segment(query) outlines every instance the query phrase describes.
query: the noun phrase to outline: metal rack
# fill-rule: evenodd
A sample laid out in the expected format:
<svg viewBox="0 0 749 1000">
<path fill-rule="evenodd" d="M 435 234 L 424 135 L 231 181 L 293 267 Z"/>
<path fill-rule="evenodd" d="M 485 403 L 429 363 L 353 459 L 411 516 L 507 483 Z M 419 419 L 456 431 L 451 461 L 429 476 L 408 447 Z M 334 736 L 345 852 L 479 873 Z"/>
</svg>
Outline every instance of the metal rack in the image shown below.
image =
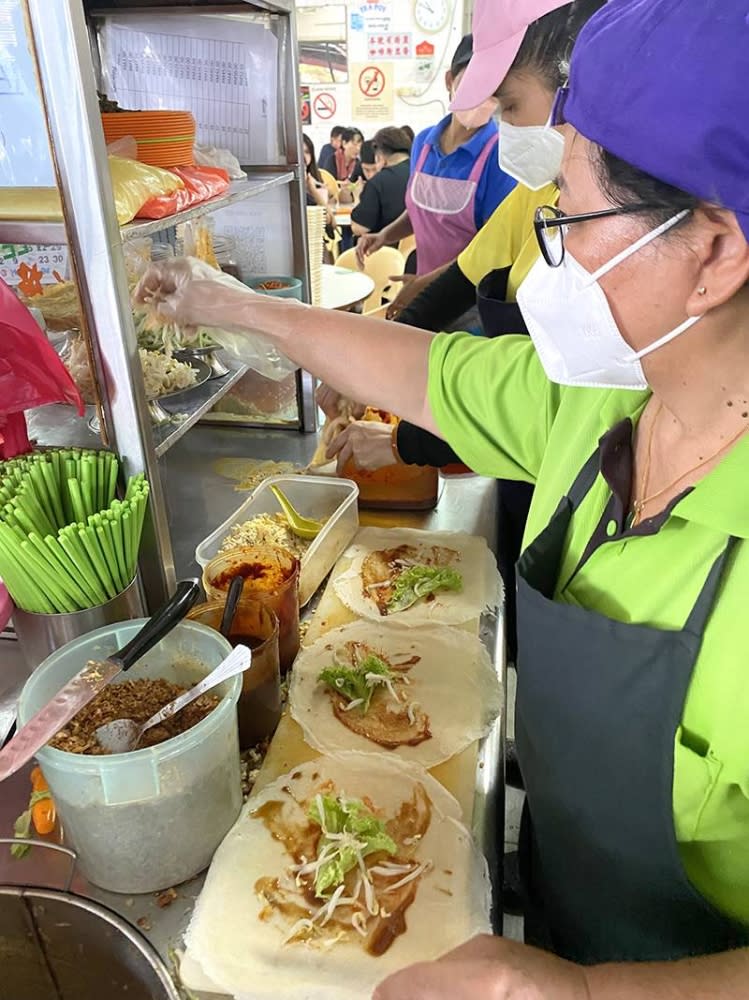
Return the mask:
<svg viewBox="0 0 749 1000">
<path fill-rule="evenodd" d="M 0 242 L 41 244 L 68 243 L 73 274 L 79 291 L 83 326 L 92 350 L 95 378 L 100 391 L 102 439 L 121 456 L 126 475 L 144 472 L 151 482 L 150 518 L 145 530 L 140 566 L 145 602 L 150 609 L 162 601 L 175 584 L 174 548 L 158 460 L 241 378 L 245 368 L 235 364 L 228 376 L 208 382 L 188 401 L 170 407 L 181 415 L 178 423 L 153 428 L 149 416 L 137 348 L 122 248 L 123 241 L 152 234 L 279 187 L 288 187 L 291 218 L 293 273 L 304 277 L 305 297 L 309 302 L 309 284 L 303 159 L 297 109 L 296 31 L 292 0 L 187 0 L 167 6 L 152 0 L 110 0 L 105 5 L 83 0 L 23 0 L 28 38 L 36 68 L 65 222 L 0 222 Z M 266 17 L 278 43 L 278 105 L 276 109 L 278 162 L 251 166 L 247 180 L 234 182 L 226 194 L 166 219 L 131 223 L 121 228 L 117 224 L 97 94 L 100 73 L 97 29 L 107 15 L 128 13 L 210 15 L 250 13 Z M 97 442 L 87 423 L 54 406 L 33 414 L 30 427 L 42 444 L 71 444 L 84 438 L 90 447 Z M 314 380 L 305 372 L 297 378 L 298 430 L 315 431 Z"/>
</svg>

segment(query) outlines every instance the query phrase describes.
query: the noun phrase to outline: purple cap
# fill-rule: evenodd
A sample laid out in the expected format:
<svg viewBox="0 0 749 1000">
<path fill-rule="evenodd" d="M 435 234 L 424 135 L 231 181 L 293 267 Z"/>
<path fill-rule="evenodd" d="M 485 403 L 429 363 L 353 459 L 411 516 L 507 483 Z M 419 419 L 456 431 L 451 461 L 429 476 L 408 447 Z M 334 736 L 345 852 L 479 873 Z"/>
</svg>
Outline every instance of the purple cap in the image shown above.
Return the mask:
<svg viewBox="0 0 749 1000">
<path fill-rule="evenodd" d="M 635 167 L 698 198 L 734 211 L 746 237 L 749 233 L 749 0 L 610 0 L 582 29 L 573 51 L 568 92 L 562 114 L 581 134 Z"/>
</svg>

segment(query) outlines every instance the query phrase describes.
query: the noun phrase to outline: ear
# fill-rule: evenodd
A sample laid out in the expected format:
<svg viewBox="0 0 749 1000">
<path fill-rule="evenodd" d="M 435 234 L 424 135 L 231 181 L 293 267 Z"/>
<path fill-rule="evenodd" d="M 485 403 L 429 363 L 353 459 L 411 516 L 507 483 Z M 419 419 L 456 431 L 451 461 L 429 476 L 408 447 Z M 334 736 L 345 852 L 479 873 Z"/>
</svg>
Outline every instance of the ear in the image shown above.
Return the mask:
<svg viewBox="0 0 749 1000">
<path fill-rule="evenodd" d="M 687 311 L 690 316 L 700 315 L 729 301 L 744 287 L 749 283 L 749 243 L 732 211 L 702 204 L 694 213 L 694 236 L 690 235 L 690 246 L 702 261 L 695 287 L 687 302 Z"/>
<path fill-rule="evenodd" d="M 452 90 L 454 84 L 454 80 L 452 72 L 448 69 L 445 73 L 445 85 L 448 92 L 450 94 Z"/>
</svg>

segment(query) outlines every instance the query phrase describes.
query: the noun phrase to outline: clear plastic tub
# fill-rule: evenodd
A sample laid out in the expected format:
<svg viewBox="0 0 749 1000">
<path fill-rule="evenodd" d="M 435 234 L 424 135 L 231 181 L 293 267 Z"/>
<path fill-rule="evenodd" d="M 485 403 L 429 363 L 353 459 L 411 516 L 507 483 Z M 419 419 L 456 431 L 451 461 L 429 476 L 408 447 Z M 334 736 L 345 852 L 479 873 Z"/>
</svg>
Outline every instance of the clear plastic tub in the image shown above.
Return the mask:
<svg viewBox="0 0 749 1000">
<path fill-rule="evenodd" d="M 223 540 L 234 525 L 242 523 L 260 514 L 280 512 L 280 508 L 270 489 L 272 485 L 278 486 L 302 515 L 327 522 L 302 557 L 299 584 L 299 600 L 302 607 L 306 605 L 356 534 L 359 524 L 357 500 L 359 492 L 358 486 L 349 480 L 326 477 L 302 476 L 275 476 L 264 480 L 243 504 L 213 532 L 196 547 L 195 558 L 202 569 L 218 554 Z"/>
<path fill-rule="evenodd" d="M 236 708 L 243 681 L 238 675 L 215 689 L 223 697 L 216 709 L 188 731 L 154 747 L 108 756 L 87 756 L 45 747 L 36 754 L 57 806 L 69 844 L 78 852 L 80 869 L 91 882 L 112 892 L 139 893 L 156 891 L 183 882 L 206 868 L 215 850 L 236 819 L 242 804 Z M 210 628 L 190 621 L 181 623 L 120 679 L 161 678 L 189 686 L 212 670 L 232 650 L 227 640 Z M 24 686 L 19 703 L 19 723 L 24 724 L 90 659 L 103 659 L 126 644 L 146 621 L 142 619 L 103 627 L 67 644 L 46 659 Z"/>
</svg>

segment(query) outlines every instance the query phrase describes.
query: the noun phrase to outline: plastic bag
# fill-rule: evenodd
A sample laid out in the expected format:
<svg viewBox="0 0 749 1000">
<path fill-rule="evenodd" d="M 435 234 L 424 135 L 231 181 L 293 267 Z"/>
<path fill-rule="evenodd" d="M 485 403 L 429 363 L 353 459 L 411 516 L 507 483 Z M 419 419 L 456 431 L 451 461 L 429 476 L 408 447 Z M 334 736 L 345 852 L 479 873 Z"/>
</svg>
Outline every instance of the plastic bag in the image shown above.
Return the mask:
<svg viewBox="0 0 749 1000">
<path fill-rule="evenodd" d="M 223 193 L 228 189 L 230 183 L 229 176 L 225 170 L 215 167 L 197 166 L 173 167 L 173 173 L 183 181 L 183 187 L 171 193 L 150 198 L 136 213 L 139 218 L 159 219 L 171 215 Z"/>
<path fill-rule="evenodd" d="M 183 180 L 174 173 L 130 159 L 116 156 L 108 156 L 118 223 L 122 225 L 132 220 L 136 216 L 143 205 L 155 196 L 168 195 L 185 186 Z"/>
<path fill-rule="evenodd" d="M 194 153 L 195 163 L 202 166 L 217 167 L 225 169 L 231 179 L 244 179 L 247 175 L 241 168 L 239 161 L 229 150 L 213 146 L 203 145 L 196 143 L 194 147 Z"/>
<path fill-rule="evenodd" d="M 8 286 L 0 279 L 0 411 L 0 458 L 9 458 L 30 450 L 23 412 L 34 407 L 56 402 L 74 404 L 81 416 L 84 411 L 82 399 L 74 383 L 49 342 L 27 309 L 16 297 Z"/>
<path fill-rule="evenodd" d="M 217 328 L 211 322 L 212 309 L 221 304 L 222 293 L 231 292 L 233 296 L 238 292 L 245 296 L 256 296 L 254 292 L 235 278 L 195 258 L 184 257 L 152 265 L 135 290 L 134 301 L 140 310 L 145 310 L 157 326 L 174 322 L 181 337 L 187 336 L 181 327 L 198 325 L 210 328 L 212 337 L 236 359 L 273 381 L 280 381 L 299 368 L 260 335 L 239 328 L 231 330 Z M 190 318 L 188 322 L 183 321 L 188 313 Z M 287 305 L 291 300 L 283 300 Z"/>
</svg>

